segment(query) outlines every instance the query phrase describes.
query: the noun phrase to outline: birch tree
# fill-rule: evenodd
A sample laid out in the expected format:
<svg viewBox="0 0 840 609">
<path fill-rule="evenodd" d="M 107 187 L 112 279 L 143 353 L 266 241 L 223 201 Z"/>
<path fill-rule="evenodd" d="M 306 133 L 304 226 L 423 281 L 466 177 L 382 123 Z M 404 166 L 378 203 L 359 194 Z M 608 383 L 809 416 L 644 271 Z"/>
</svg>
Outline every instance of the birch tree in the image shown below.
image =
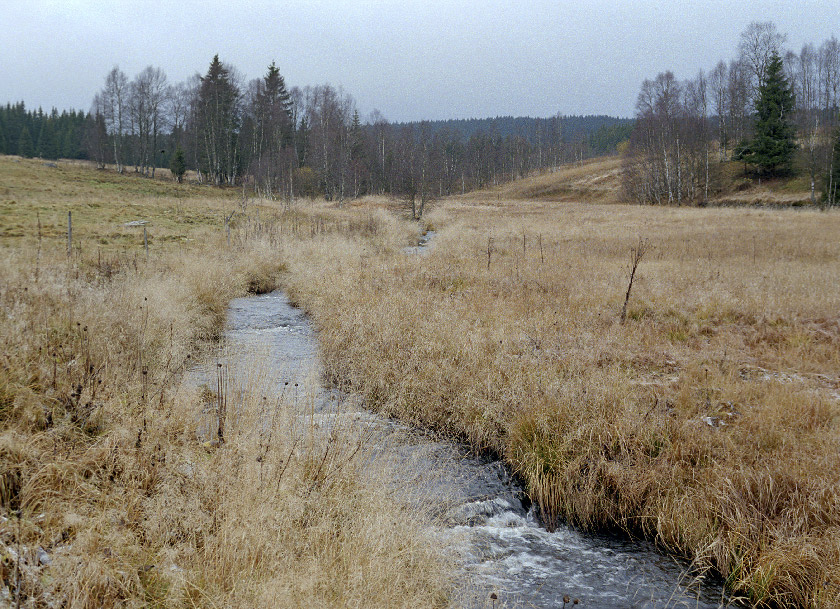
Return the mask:
<svg viewBox="0 0 840 609">
<path fill-rule="evenodd" d="M 124 171 L 123 159 L 124 145 L 124 136 L 129 118 L 128 113 L 129 82 L 127 77 L 116 65 L 106 77 L 105 85 L 100 95 L 100 101 L 102 109 L 102 115 L 112 144 L 114 161 L 120 174 Z"/>
<path fill-rule="evenodd" d="M 771 60 L 774 55 L 783 56 L 783 47 L 786 40 L 786 35 L 779 33 L 774 23 L 767 20 L 767 22 L 751 22 L 740 35 L 739 50 L 741 60 L 747 67 L 751 76 L 752 88 L 752 96 L 756 95 L 759 87 L 764 83 Z"/>
</svg>

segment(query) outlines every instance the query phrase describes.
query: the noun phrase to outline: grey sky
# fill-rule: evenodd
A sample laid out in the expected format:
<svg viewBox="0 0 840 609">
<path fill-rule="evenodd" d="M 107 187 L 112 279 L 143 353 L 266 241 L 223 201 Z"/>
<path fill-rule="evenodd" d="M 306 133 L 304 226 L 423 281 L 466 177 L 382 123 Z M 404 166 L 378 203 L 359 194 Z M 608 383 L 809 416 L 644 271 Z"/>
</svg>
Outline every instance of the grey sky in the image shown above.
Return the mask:
<svg viewBox="0 0 840 609">
<path fill-rule="evenodd" d="M 669 68 L 681 79 L 735 56 L 739 33 L 752 21 L 772 20 L 788 37 L 788 47 L 798 51 L 805 42 L 819 43 L 834 33 L 839 35 L 840 0 L 668 2 L 664 1 L 568 0 L 481 1 L 475 0 L 302 0 L 235 2 L 228 0 L 0 0 L 0 102 L 24 100 L 28 107 L 89 108 L 93 94 L 101 88 L 107 72 L 116 64 L 131 78 L 148 65 L 160 66 L 174 83 L 206 69 L 215 52 L 250 79 L 261 76 L 274 59 L 289 86 L 326 83 L 341 86 L 356 99 L 363 116 L 375 108 L 391 121 L 423 119 L 483 117 L 502 115 L 603 114 L 631 116 L 641 80 Z"/>
</svg>

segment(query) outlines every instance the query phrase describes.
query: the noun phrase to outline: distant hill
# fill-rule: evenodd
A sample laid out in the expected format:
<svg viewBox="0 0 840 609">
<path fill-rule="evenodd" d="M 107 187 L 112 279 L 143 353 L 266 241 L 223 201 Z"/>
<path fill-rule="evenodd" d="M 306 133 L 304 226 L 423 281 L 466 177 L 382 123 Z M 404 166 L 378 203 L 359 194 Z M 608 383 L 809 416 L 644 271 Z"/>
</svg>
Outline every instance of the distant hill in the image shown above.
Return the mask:
<svg viewBox="0 0 840 609">
<path fill-rule="evenodd" d="M 398 123 L 394 126 L 426 127 L 434 134 L 441 132 L 457 135 L 464 141 L 477 134 L 497 136 L 504 138 L 511 136 L 522 136 L 531 144 L 535 146 L 558 138 L 567 143 L 584 141 L 588 143 L 590 156 L 615 153 L 618 143 L 628 140 L 634 123 L 633 119 L 615 117 L 603 115 L 565 116 L 558 115 L 546 118 L 501 116 L 493 118 L 455 119 Z"/>
</svg>

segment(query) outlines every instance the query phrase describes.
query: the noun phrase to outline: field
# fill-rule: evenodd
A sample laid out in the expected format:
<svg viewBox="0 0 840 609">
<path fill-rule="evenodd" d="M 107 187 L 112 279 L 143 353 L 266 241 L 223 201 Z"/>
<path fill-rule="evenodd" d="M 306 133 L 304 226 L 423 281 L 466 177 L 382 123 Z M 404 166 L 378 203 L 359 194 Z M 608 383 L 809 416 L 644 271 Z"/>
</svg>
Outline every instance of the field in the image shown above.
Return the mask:
<svg viewBox="0 0 840 609">
<path fill-rule="evenodd" d="M 448 567 L 423 533 L 422 516 L 364 480 L 372 473 L 350 467 L 316 499 L 302 497 L 312 481 L 304 451 L 276 489 L 261 490 L 250 456 L 257 449 L 244 430 L 221 449 L 203 445 L 190 428 L 202 397 L 181 393 L 177 379 L 188 353 L 198 354 L 217 337 L 230 297 L 279 285 L 311 315 L 319 330 L 328 382 L 362 395 L 370 407 L 504 456 L 525 483 L 549 525 L 563 519 L 589 529 L 611 529 L 653 539 L 664 549 L 722 573 L 730 590 L 761 606 L 832 607 L 840 604 L 840 257 L 840 215 L 803 209 L 634 207 L 614 204 L 616 161 L 599 161 L 514 185 L 437 203 L 418 228 L 386 199 L 351 203 L 244 201 L 241 193 L 159 182 L 60 165 L 57 170 L 0 156 L 3 335 L 0 399 L 2 405 L 3 579 L 14 581 L 16 547 L 47 548 L 55 558 L 34 576 L 26 594 L 70 595 L 72 606 L 114 605 L 129 600 L 165 606 L 207 606 L 314 598 L 316 606 L 445 606 Z M 424 256 L 402 253 L 423 228 L 436 231 Z M 289 499 L 310 517 L 270 510 L 272 492 Z M 71 207 L 78 243 L 68 261 L 63 226 Z M 632 249 L 643 247 L 622 321 Z M 140 229 L 124 222 L 150 220 L 148 263 Z M 244 577 L 260 592 L 248 599 L 234 594 Z M 85 559 L 87 579 L 66 576 Z M 184 504 L 194 506 L 195 519 L 177 520 Z M 361 517 L 373 506 L 384 516 L 375 523 Z M 253 523 L 280 522 L 272 536 Z M 275 466 L 290 449 L 280 443 Z M 273 560 L 291 551 L 298 560 Z"/>
<path fill-rule="evenodd" d="M 240 194 L 117 175 L 62 163 L 56 168 L 0 156 L 0 335 L 3 341 L 0 362 L 0 584 L 6 605 L 29 607 L 251 607 L 255 606 L 368 607 L 443 606 L 450 588 L 440 550 L 424 532 L 427 520 L 365 466 L 364 450 L 353 460 L 343 437 L 321 439 L 297 425 L 289 403 L 274 396 L 273 434 L 255 436 L 256 418 L 264 415 L 264 388 L 259 377 L 233 382 L 223 397 L 240 404 L 241 417 L 227 423 L 223 442 L 196 434 L 201 413 L 220 401 L 214 386 L 202 392 L 180 381 L 185 370 L 205 359 L 220 334 L 230 298 L 277 287 L 287 256 L 278 242 L 308 242 L 319 223 L 313 215 L 243 202 Z M 384 220 L 368 214 L 340 224 L 348 234 L 376 229 Z M 73 212 L 73 254 L 66 254 L 66 211 Z M 143 228 L 125 222 L 147 220 L 148 253 L 144 247 Z M 272 219 L 271 230 L 261 230 L 257 215 Z"/>
</svg>

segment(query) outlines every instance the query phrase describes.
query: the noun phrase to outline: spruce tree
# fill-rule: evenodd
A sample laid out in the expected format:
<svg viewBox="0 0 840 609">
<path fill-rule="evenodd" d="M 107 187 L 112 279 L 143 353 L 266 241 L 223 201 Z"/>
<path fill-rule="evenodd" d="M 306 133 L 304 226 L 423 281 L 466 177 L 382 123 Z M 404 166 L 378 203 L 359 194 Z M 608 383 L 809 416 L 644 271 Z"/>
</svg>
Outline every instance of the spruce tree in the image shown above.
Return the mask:
<svg viewBox="0 0 840 609">
<path fill-rule="evenodd" d="M 200 160 L 201 168 L 211 176 L 216 185 L 232 182 L 237 173 L 239 159 L 237 141 L 240 116 L 239 105 L 240 91 L 231 77 L 229 69 L 220 62 L 218 55 L 215 55 L 205 76 L 201 77 L 196 110 L 197 134 L 202 143 Z"/>
<path fill-rule="evenodd" d="M 29 130 L 25 125 L 21 130 L 18 145 L 18 155 L 22 157 L 29 158 L 34 157 L 34 144 Z"/>
<path fill-rule="evenodd" d="M 794 106 L 794 96 L 789 83 L 784 75 L 782 59 L 774 53 L 769 63 L 763 84 L 759 88 L 756 104 L 755 127 L 755 136 L 751 144 L 749 152 L 743 159 L 747 162 L 756 165 L 761 173 L 771 175 L 790 172 L 794 152 L 796 148 L 794 137 L 795 131 L 790 119 Z"/>
<path fill-rule="evenodd" d="M 184 151 L 179 146 L 176 150 L 170 162 L 170 169 L 173 175 L 177 180 L 178 183 L 182 183 L 183 177 L 186 171 L 186 163 Z"/>
</svg>

